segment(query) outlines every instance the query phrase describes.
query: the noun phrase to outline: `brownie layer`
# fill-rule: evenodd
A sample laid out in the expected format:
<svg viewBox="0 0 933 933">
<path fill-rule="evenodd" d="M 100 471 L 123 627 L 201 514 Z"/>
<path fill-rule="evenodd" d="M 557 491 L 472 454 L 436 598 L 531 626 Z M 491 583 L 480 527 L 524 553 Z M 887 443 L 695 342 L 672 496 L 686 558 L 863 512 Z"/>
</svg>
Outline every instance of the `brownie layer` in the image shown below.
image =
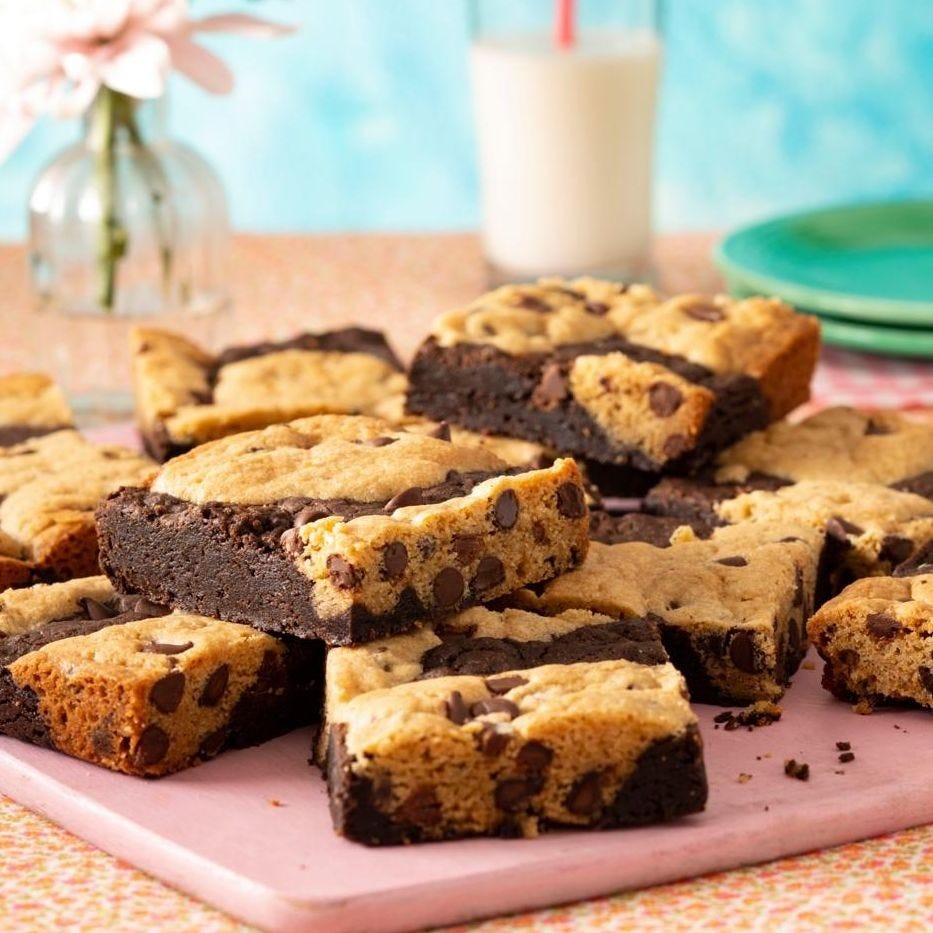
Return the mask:
<svg viewBox="0 0 933 933">
<path fill-rule="evenodd" d="M 223 366 L 245 359 L 290 350 L 353 353 L 363 353 L 378 357 L 400 371 L 403 367 L 400 361 L 388 344 L 382 332 L 358 327 L 351 327 L 318 334 L 304 333 L 290 339 L 276 342 L 262 342 L 227 348 L 216 356 L 214 365 L 210 370 L 211 383 L 216 382 L 217 373 Z"/>
<path fill-rule="evenodd" d="M 614 798 L 602 811 L 601 821 L 586 828 L 608 829 L 642 825 L 670 820 L 702 810 L 709 794 L 702 754 L 702 744 L 697 726 L 689 726 L 681 736 L 661 739 L 651 744 L 638 758 L 631 773 Z M 327 771 L 332 819 L 336 830 L 346 837 L 371 846 L 401 844 L 463 837 L 462 831 L 443 832 L 437 825 L 442 817 L 437 809 L 435 826 L 431 826 L 432 808 L 428 806 L 419 809 L 412 823 L 387 816 L 379 807 L 379 790 L 369 778 L 354 773 L 352 757 L 348 755 L 345 742 L 345 726 L 338 724 L 331 729 L 327 755 Z M 540 787 L 544 779 L 534 766 L 545 768 L 550 760 L 543 754 L 538 762 L 531 759 L 523 779 L 529 790 Z M 523 835 L 522 828 L 507 812 L 493 834 L 503 838 L 517 838 Z M 542 820 L 539 829 L 581 828 L 578 824 L 566 825 Z M 578 789 L 582 797 L 587 789 L 584 784 Z"/>
<path fill-rule="evenodd" d="M 768 423 L 767 405 L 757 381 L 745 375 L 717 375 L 696 364 L 615 338 L 562 346 L 549 353 L 535 353 L 513 356 L 488 345 L 465 343 L 443 348 L 432 336 L 419 349 L 410 368 L 407 407 L 410 412 L 447 420 L 484 432 L 525 438 L 601 462 L 627 465 L 654 472 L 662 466 L 637 446 L 625 447 L 609 438 L 593 416 L 572 398 L 567 387 L 567 374 L 577 356 L 619 353 L 634 361 L 660 364 L 679 376 L 714 392 L 715 403 L 694 446 L 672 457 L 662 465 L 666 471 L 676 472 L 694 468 L 743 435 Z"/>
<path fill-rule="evenodd" d="M 522 641 L 509 638 L 476 637 L 461 631 L 449 634 L 436 628 L 444 643 L 427 651 L 421 658 L 422 678 L 470 674 L 486 676 L 549 664 L 566 664 L 624 659 L 647 665 L 664 664 L 668 658 L 658 639 L 657 627 L 651 622 L 643 619 L 626 619 L 611 623 L 586 626 L 546 641 Z"/>
<path fill-rule="evenodd" d="M 0 426 L 0 447 L 12 446 L 28 439 L 53 433 L 57 431 L 69 429 L 72 425 L 64 424 L 53 426 L 40 426 L 29 424 L 8 424 Z"/>
<path fill-rule="evenodd" d="M 616 544 L 625 542 L 640 541 L 648 543 L 656 547 L 668 547 L 671 543 L 671 536 L 677 528 L 689 523 L 697 537 L 704 539 L 710 537 L 714 526 L 697 519 L 689 522 L 677 517 L 636 512 L 620 515 L 614 515 L 604 511 L 591 511 L 590 539 L 606 544 Z"/>
</svg>

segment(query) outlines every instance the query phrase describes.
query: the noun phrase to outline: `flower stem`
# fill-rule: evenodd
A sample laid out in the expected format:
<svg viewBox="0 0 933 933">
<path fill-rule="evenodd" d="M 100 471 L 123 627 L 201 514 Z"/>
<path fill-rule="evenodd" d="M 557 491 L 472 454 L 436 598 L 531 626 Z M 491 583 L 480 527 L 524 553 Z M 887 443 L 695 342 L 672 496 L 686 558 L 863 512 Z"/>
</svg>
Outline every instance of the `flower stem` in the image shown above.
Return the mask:
<svg viewBox="0 0 933 933">
<path fill-rule="evenodd" d="M 116 296 L 117 264 L 126 252 L 127 235 L 117 212 L 118 184 L 116 169 L 117 107 L 117 93 L 103 87 L 94 102 L 91 117 L 90 136 L 95 162 L 95 169 L 101 212 L 97 254 L 98 266 L 98 281 L 97 296 L 98 304 L 107 312 L 113 312 Z"/>
</svg>

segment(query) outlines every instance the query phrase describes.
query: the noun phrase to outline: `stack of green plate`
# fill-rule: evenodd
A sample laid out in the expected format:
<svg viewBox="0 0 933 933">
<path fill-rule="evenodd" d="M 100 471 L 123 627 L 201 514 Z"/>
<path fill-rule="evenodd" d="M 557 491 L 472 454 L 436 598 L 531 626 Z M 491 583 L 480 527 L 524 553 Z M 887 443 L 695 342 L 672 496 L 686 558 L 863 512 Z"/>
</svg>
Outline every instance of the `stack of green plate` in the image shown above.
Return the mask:
<svg viewBox="0 0 933 933">
<path fill-rule="evenodd" d="M 715 259 L 734 295 L 764 294 L 778 296 L 796 307 L 821 316 L 825 342 L 883 354 L 933 358 L 933 201 L 907 201 L 843 206 L 791 215 L 742 229 L 729 236 L 716 248 Z"/>
</svg>

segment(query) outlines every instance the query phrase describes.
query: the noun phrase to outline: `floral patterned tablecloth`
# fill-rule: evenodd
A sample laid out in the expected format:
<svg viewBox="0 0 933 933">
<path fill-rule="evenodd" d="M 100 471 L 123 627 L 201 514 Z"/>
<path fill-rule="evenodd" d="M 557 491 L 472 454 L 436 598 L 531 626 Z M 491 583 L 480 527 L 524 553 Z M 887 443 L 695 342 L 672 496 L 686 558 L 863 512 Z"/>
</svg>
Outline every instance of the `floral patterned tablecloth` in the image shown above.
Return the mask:
<svg viewBox="0 0 933 933">
<path fill-rule="evenodd" d="M 933 825 L 863 842 L 738 870 L 459 928 L 487 931 L 524 930 L 769 930 L 835 929 L 916 930 L 933 928 Z M 360 320 L 389 330 L 402 354 L 411 352 L 434 313 L 476 295 L 483 287 L 483 269 L 476 238 L 467 234 L 440 236 L 241 236 L 235 242 L 232 283 L 236 309 L 222 333 L 225 343 Z M 0 931 L 36 933 L 57 929 L 229 933 L 250 928 L 167 887 L 0 795 Z M 917 409 L 933 407 L 933 366 L 826 349 L 814 385 L 815 402 L 903 406 Z M 4 324 L 0 369 L 30 366 L 25 335 L 53 326 L 31 312 L 22 247 L 0 246 L 0 308 Z M 710 235 L 663 237 L 657 251 L 660 286 L 667 291 L 714 291 L 720 283 L 708 260 Z"/>
</svg>

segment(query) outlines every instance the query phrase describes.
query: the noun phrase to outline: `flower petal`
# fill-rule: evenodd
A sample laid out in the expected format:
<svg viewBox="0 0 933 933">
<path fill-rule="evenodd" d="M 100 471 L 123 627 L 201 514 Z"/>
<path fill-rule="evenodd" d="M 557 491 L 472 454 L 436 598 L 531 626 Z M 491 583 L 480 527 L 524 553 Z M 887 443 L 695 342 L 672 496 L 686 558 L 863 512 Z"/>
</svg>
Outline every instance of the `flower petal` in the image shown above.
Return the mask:
<svg viewBox="0 0 933 933">
<path fill-rule="evenodd" d="M 208 32 L 228 32 L 260 38 L 273 38 L 296 31 L 297 27 L 293 25 L 276 23 L 246 14 L 231 13 L 210 16 L 190 22 L 189 27 L 191 31 Z"/>
<path fill-rule="evenodd" d="M 161 96 L 164 92 L 171 59 L 169 48 L 165 40 L 147 33 L 138 32 L 131 34 L 117 46 L 113 55 L 97 63 L 96 72 L 103 84 L 116 91 L 138 98 L 151 98 Z"/>
<path fill-rule="evenodd" d="M 232 90 L 234 82 L 232 73 L 225 63 L 210 51 L 194 43 L 186 37 L 176 37 L 168 40 L 173 67 L 211 93 L 226 94 Z"/>
</svg>

